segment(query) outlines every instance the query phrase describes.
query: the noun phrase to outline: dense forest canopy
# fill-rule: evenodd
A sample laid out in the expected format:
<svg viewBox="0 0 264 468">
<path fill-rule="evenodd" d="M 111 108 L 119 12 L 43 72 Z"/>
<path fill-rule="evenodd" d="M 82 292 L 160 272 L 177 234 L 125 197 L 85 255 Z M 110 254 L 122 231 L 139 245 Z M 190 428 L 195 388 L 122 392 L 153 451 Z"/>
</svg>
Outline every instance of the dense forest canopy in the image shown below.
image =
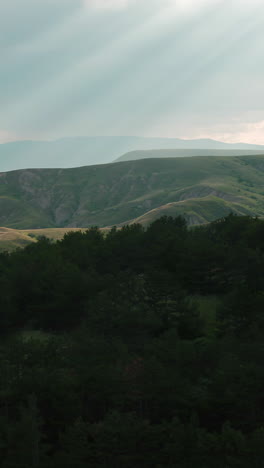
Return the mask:
<svg viewBox="0 0 264 468">
<path fill-rule="evenodd" d="M 231 215 L 206 226 L 187 228 L 184 218 L 161 217 L 146 228 L 136 224 L 102 233 L 96 226 L 87 231 L 66 234 L 62 240 L 55 243 L 45 238 L 20 250 L 0 254 L 0 321 L 1 325 L 0 362 L 0 466 L 4 468 L 68 468 L 102 467 L 127 468 L 191 468 L 264 467 L 264 401 L 263 390 L 264 368 L 264 220 Z"/>
</svg>

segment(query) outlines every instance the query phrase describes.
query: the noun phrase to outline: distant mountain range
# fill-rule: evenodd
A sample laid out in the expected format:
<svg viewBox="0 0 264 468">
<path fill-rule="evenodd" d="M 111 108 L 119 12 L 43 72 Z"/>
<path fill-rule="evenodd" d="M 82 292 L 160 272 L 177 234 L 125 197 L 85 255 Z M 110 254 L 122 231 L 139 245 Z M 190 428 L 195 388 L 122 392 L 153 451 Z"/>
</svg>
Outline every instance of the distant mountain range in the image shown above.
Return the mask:
<svg viewBox="0 0 264 468">
<path fill-rule="evenodd" d="M 189 224 L 202 224 L 224 216 L 231 212 L 264 217 L 264 155 L 258 156 L 217 157 L 156 158 L 69 169 L 38 169 L 4 172 L 0 173 L 0 226 L 19 229 L 80 227 L 119 225 L 136 221 L 147 224 L 164 214 L 175 216 L 180 214 L 185 216 Z"/>
<path fill-rule="evenodd" d="M 264 154 L 264 146 L 239 143 L 240 144 L 230 144 L 208 139 L 188 140 L 173 138 L 152 138 L 132 136 L 102 136 L 98 137 L 86 137 L 66 138 L 53 141 L 19 141 L 2 144 L 0 144 L 0 171 L 5 171 L 29 168 L 61 168 L 85 166 L 89 165 L 110 163 L 116 160 L 122 156 L 121 160 L 138 159 L 141 157 L 150 157 L 150 155 L 145 153 L 141 155 L 140 152 L 146 150 L 162 150 L 159 155 L 155 152 L 151 157 L 168 157 L 207 155 L 217 156 L 224 155 L 239 155 L 256 153 L 258 150 Z M 164 151 L 173 149 L 177 151 L 172 155 Z M 138 153 L 131 154 L 131 151 Z M 227 149 L 228 153 L 224 153 Z"/>
</svg>

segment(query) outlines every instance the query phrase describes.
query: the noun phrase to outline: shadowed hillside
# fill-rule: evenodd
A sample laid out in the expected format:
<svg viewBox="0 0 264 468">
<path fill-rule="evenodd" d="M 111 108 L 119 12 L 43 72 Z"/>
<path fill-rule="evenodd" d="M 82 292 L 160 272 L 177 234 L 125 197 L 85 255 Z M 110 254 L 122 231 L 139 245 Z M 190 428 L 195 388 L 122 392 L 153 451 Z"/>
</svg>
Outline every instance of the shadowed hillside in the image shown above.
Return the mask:
<svg viewBox="0 0 264 468">
<path fill-rule="evenodd" d="M 148 222 L 168 210 L 173 210 L 173 214 L 182 214 L 193 222 L 209 222 L 233 211 L 240 214 L 264 216 L 264 156 L 248 156 L 246 157 L 207 157 L 152 159 L 70 169 L 38 169 L 15 171 L 0 174 L 0 225 L 11 228 L 25 229 L 65 227 L 88 227 L 96 224 L 101 227 L 124 223 L 145 216 Z"/>
</svg>

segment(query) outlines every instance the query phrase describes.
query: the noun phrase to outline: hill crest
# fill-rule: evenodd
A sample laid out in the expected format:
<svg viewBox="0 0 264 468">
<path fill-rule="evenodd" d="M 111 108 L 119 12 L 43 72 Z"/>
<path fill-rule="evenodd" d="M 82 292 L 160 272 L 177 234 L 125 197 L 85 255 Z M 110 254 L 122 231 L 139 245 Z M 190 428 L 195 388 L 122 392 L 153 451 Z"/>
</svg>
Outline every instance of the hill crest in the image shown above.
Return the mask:
<svg viewBox="0 0 264 468">
<path fill-rule="evenodd" d="M 0 225 L 10 228 L 21 229 L 54 228 L 87 228 L 93 225 L 104 227 L 130 222 L 147 217 L 147 222 L 151 222 L 151 214 L 155 209 L 162 213 L 168 204 L 173 203 L 174 215 L 193 213 L 196 218 L 208 222 L 232 211 L 239 213 L 243 212 L 256 216 L 264 216 L 264 156 L 232 157 L 204 157 L 184 158 L 146 159 L 135 161 L 120 162 L 113 164 L 80 167 L 73 169 L 31 169 L 0 173 Z"/>
</svg>

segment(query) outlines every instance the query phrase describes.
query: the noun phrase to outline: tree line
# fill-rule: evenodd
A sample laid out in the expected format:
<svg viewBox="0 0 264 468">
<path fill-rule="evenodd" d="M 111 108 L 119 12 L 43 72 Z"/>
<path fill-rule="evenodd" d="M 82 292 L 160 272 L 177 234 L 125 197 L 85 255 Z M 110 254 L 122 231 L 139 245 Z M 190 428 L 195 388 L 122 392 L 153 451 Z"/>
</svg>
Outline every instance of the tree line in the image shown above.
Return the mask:
<svg viewBox="0 0 264 468">
<path fill-rule="evenodd" d="M 4 468 L 96 468 L 190 468 L 264 467 L 264 366 L 264 220 L 231 215 L 208 225 L 188 228 L 183 217 L 162 217 L 146 228 L 136 224 L 119 229 L 113 228 L 106 234 L 95 227 L 84 232 L 71 232 L 55 243 L 45 238 L 18 251 L 0 254 L 0 466 Z"/>
</svg>

